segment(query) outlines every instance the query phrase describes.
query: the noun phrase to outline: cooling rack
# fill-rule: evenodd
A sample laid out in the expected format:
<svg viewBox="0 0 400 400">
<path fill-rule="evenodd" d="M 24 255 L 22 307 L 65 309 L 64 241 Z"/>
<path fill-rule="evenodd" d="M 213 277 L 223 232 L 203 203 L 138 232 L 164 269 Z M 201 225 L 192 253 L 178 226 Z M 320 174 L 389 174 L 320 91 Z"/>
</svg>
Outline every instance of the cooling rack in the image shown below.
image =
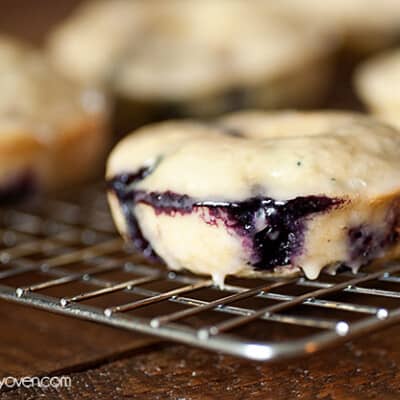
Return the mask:
<svg viewBox="0 0 400 400">
<path fill-rule="evenodd" d="M 400 318 L 400 262 L 375 270 L 371 268 L 354 275 L 345 271 L 334 276 L 323 274 L 318 280 L 309 281 L 301 277 L 282 279 L 248 279 L 228 278 L 224 288 L 217 288 L 209 279 L 179 272 L 168 272 L 164 267 L 147 265 L 126 246 L 115 232 L 101 185 L 94 185 L 79 191 L 79 196 L 68 193 L 54 199 L 38 199 L 32 203 L 17 207 L 3 209 L 0 218 L 0 298 L 45 310 L 157 336 L 163 339 L 180 342 L 256 360 L 272 360 L 312 353 L 324 348 L 397 322 Z"/>
</svg>

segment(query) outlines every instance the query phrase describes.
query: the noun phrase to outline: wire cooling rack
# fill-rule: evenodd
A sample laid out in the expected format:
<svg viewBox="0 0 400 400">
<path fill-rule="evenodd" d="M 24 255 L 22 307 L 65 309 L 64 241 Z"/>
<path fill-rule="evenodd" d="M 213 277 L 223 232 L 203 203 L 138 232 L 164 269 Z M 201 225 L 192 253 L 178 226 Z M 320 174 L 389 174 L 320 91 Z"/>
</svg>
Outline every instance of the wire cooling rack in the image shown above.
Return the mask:
<svg viewBox="0 0 400 400">
<path fill-rule="evenodd" d="M 400 262 L 377 270 L 365 270 L 355 275 L 345 272 L 332 276 L 324 274 L 317 280 L 309 281 L 301 277 L 285 279 L 247 279 L 228 278 L 224 289 L 215 287 L 209 279 L 188 274 L 169 272 L 163 267 L 145 265 L 122 241 L 116 233 L 107 207 L 103 187 L 95 185 L 79 192 L 79 197 L 67 194 L 58 199 L 39 200 L 33 204 L 2 210 L 0 218 L 0 298 L 58 313 L 157 336 L 162 338 L 220 351 L 256 360 L 272 360 L 312 353 L 326 347 L 396 322 L 400 319 Z"/>
</svg>

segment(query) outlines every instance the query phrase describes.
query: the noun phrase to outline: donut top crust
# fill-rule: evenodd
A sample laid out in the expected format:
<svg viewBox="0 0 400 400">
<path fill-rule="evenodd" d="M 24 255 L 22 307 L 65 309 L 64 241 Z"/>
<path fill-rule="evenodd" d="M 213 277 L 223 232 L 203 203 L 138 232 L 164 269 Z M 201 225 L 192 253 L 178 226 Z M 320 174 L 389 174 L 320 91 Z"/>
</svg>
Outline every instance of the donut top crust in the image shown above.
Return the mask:
<svg viewBox="0 0 400 400">
<path fill-rule="evenodd" d="M 42 54 L 27 45 L 6 37 L 0 37 L 0 135 L 11 134 L 26 132 L 34 134 L 39 138 L 46 140 L 71 125 L 75 125 L 84 118 L 104 111 L 104 97 L 97 92 L 88 90 L 84 91 L 78 86 L 59 76 L 46 61 Z"/>
<path fill-rule="evenodd" d="M 355 198 L 359 196 L 372 198 L 398 190 L 400 165 L 400 132 L 363 115 L 348 113 L 320 112 L 308 113 L 286 112 L 242 112 L 229 115 L 212 124 L 204 124 L 188 121 L 174 121 L 151 125 L 140 129 L 120 142 L 109 157 L 107 173 L 108 179 L 119 174 L 136 172 L 144 167 L 152 167 L 152 172 L 135 186 L 141 190 L 159 192 L 170 191 L 204 200 L 217 200 L 238 201 L 254 197 L 272 197 L 278 200 L 287 200 L 298 196 L 317 195 Z"/>
<path fill-rule="evenodd" d="M 190 96 L 201 96 L 213 90 L 224 89 L 233 85 L 252 84 L 264 79 L 273 79 L 294 71 L 311 60 L 322 58 L 333 49 L 333 42 L 311 26 L 298 26 L 286 22 L 269 11 L 267 7 L 259 7 L 258 1 L 247 2 L 239 0 L 207 0 L 197 1 L 175 0 L 158 0 L 150 1 L 120 0 L 112 2 L 104 1 L 88 3 L 53 34 L 50 44 L 50 52 L 54 61 L 72 77 L 111 86 L 119 92 L 134 95 L 139 98 L 184 99 Z"/>
</svg>

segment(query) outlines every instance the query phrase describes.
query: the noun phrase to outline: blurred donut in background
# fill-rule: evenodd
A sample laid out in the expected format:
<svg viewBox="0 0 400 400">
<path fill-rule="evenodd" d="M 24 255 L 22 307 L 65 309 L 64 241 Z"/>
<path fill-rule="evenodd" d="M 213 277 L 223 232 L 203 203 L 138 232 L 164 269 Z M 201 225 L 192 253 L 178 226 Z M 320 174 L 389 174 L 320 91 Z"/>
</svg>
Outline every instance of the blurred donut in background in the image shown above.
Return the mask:
<svg viewBox="0 0 400 400">
<path fill-rule="evenodd" d="M 391 123 L 400 127 L 400 49 L 385 52 L 375 56 L 365 62 L 358 67 L 355 73 L 355 87 L 358 94 L 370 111 L 380 118 L 387 122 Z"/>
<path fill-rule="evenodd" d="M 16 40 L 1 35 L 0 43 L 0 202 L 12 201 L 36 190 L 59 188 L 84 180 L 93 174 L 94 170 L 98 168 L 108 142 L 106 101 L 101 94 L 90 90 L 85 90 L 76 83 L 72 83 L 54 71 L 40 52 Z"/>
<path fill-rule="evenodd" d="M 226 111 L 250 107 L 270 108 L 303 107 L 319 104 L 328 89 L 332 64 L 332 56 L 337 46 L 335 36 L 322 31 L 313 24 L 289 21 L 263 2 L 247 2 L 239 0 L 207 0 L 199 1 L 181 0 L 159 1 L 116 0 L 111 2 L 103 0 L 85 3 L 50 34 L 48 50 L 53 64 L 65 75 L 81 82 L 95 84 L 105 89 L 117 99 L 117 119 L 127 120 L 130 128 L 141 123 L 171 117 L 189 116 L 212 117 Z"/>
<path fill-rule="evenodd" d="M 268 0 L 259 0 L 269 8 L 274 7 L 283 14 L 289 17 L 302 20 L 309 24 L 313 24 L 317 21 L 327 28 L 343 36 L 343 43 L 347 50 L 360 54 L 366 54 L 389 46 L 400 40 L 400 2 L 397 0 L 374 0 L 370 1 L 360 0 L 335 0 L 331 1 L 315 0 L 281 0 L 276 2 Z"/>
</svg>

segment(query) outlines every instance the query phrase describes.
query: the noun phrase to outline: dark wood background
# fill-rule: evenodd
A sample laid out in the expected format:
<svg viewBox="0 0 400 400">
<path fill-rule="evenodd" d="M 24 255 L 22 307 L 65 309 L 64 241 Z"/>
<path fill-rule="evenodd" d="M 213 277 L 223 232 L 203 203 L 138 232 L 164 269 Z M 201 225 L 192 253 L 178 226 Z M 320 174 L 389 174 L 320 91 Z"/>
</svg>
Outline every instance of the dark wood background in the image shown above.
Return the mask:
<svg viewBox="0 0 400 400">
<path fill-rule="evenodd" d="M 161 342 L 136 334 L 43 312 L 0 301 L 0 376 L 53 375 L 66 374 L 72 377 L 72 387 L 66 390 L 14 389 L 0 393 L 2 399 L 170 399 L 318 399 L 322 400 L 345 399 L 400 399 L 400 326 L 395 327 L 307 358 L 272 364 L 256 363 L 175 344 Z M 72 10 L 78 0 L 0 0 L 0 31 L 19 36 L 40 44 L 49 28 Z"/>
</svg>

